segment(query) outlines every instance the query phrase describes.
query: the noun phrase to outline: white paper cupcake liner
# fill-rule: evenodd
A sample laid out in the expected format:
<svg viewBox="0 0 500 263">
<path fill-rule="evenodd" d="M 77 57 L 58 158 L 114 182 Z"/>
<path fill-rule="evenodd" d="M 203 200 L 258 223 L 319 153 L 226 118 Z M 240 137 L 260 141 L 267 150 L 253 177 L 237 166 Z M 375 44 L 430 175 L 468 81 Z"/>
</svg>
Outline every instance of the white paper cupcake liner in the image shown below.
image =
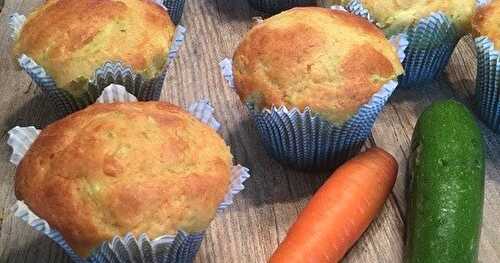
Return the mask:
<svg viewBox="0 0 500 263">
<path fill-rule="evenodd" d="M 17 39 L 18 36 L 22 27 L 26 21 L 26 17 L 25 16 L 15 13 L 9 17 L 9 27 L 11 30 L 11 39 Z"/>
<path fill-rule="evenodd" d="M 429 16 L 420 20 L 418 23 L 412 26 L 405 32 L 408 37 L 409 45 L 406 51 L 406 58 L 403 63 L 405 70 L 405 74 L 399 78 L 399 85 L 402 87 L 415 87 L 419 85 L 428 84 L 440 76 L 447 65 L 456 46 L 461 36 L 446 14 L 442 12 L 435 12 Z M 354 0 L 345 6 L 349 12 L 366 18 L 372 22 L 376 22 L 359 0 Z"/>
<path fill-rule="evenodd" d="M 371 16 L 368 10 L 364 8 L 360 2 L 356 1 L 351 1 L 344 7 L 346 11 L 350 13 L 364 18 L 373 23 L 375 22 Z M 337 8 L 339 7 L 335 5 L 331 7 L 333 8 Z"/>
<path fill-rule="evenodd" d="M 483 36 L 475 39 L 475 43 L 477 54 L 477 69 L 476 92 L 476 100 L 480 117 L 491 129 L 497 133 L 500 133 L 500 53 L 499 49 L 496 49 L 493 42 L 487 37 Z"/>
<path fill-rule="evenodd" d="M 272 157 L 280 162 L 300 170 L 308 170 L 327 169 L 336 167 L 344 162 L 358 152 L 363 144 L 370 135 L 373 124 L 397 85 L 397 81 L 390 81 L 373 96 L 369 102 L 361 107 L 356 115 L 341 125 L 331 123 L 318 116 L 307 107 L 303 112 L 296 108 L 288 109 L 284 106 L 259 111 L 251 104 L 246 105 L 256 125 L 259 134 L 266 150 Z M 232 69 L 232 60 L 224 59 L 220 64 L 221 71 L 229 86 L 234 89 L 234 79 Z M 400 60 L 404 60 L 404 51 L 408 43 L 404 35 L 397 35 L 390 40 L 397 48 Z"/>
<path fill-rule="evenodd" d="M 343 6 L 339 5 L 333 5 L 329 7 L 331 8 L 330 9 L 339 11 L 348 12 Z"/>
<path fill-rule="evenodd" d="M 162 236 L 151 240 L 146 234 L 142 234 L 137 237 L 129 233 L 122 237 L 117 236 L 110 240 L 105 242 L 93 251 L 92 255 L 86 259 L 80 258 L 70 247 L 59 232 L 51 227 L 46 221 L 40 218 L 29 209 L 23 201 L 17 201 L 13 207 L 14 215 L 48 237 L 61 246 L 74 262 L 100 262 L 119 263 L 124 262 L 147 263 L 151 262 L 186 263 L 192 262 L 198 250 L 203 239 L 204 233 L 195 233 L 189 234 L 180 230 L 175 236 L 169 235 Z M 11 162 L 17 166 L 40 132 L 34 127 L 15 127 L 9 131 L 8 145 L 12 148 Z M 243 183 L 250 177 L 249 170 L 241 165 L 237 165 L 232 168 L 230 188 L 217 210 L 219 213 L 232 204 L 235 195 L 244 189 Z M 217 130 L 221 127 L 213 115 L 214 110 L 206 100 L 197 102 L 189 107 L 189 111 L 202 122 Z M 97 103 L 129 102 L 138 101 L 133 95 L 128 93 L 123 86 L 111 85 L 103 91 L 102 96 L 97 99 Z"/>
<path fill-rule="evenodd" d="M 50 99 L 55 108 L 57 116 L 64 116 L 81 109 L 95 102 L 96 98 L 100 96 L 104 88 L 111 84 L 119 84 L 125 86 L 129 92 L 133 94 L 140 100 L 159 100 L 161 93 L 163 84 L 168 67 L 174 60 L 184 40 L 186 29 L 181 26 L 177 26 L 172 45 L 167 55 L 167 61 L 161 73 L 151 79 L 147 79 L 137 73 L 129 66 L 118 61 L 107 61 L 95 71 L 88 84 L 88 90 L 82 96 L 76 97 L 65 90 L 61 88 L 57 87 L 56 83 L 43 67 L 37 64 L 33 59 L 23 53 L 18 59 L 19 65 L 33 80 L 41 89 L 44 94 Z M 11 26 L 13 40 L 16 39 L 26 19 L 24 16 L 16 13 L 11 16 L 9 25 Z"/>
<path fill-rule="evenodd" d="M 248 3 L 255 9 L 264 12 L 274 14 L 294 7 L 301 6 L 309 6 L 316 5 L 316 0 L 248 0 Z"/>
<path fill-rule="evenodd" d="M 476 0 L 476 5 L 477 7 L 481 7 L 486 5 L 492 2 L 490 1 L 492 0 Z"/>
</svg>

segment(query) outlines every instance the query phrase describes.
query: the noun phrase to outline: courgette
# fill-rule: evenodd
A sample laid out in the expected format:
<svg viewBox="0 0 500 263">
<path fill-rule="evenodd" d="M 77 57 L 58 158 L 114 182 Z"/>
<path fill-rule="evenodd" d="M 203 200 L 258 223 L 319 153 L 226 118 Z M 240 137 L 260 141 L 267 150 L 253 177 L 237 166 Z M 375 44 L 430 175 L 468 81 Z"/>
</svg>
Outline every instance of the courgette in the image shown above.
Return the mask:
<svg viewBox="0 0 500 263">
<path fill-rule="evenodd" d="M 413 135 L 409 165 L 410 175 L 407 218 L 406 254 L 405 258 L 408 263 L 462 263 L 476 262 L 477 258 L 481 227 L 484 190 L 485 156 L 484 142 L 479 128 L 473 116 L 467 108 L 459 102 L 449 100 L 435 103 L 425 110 L 418 121 Z"/>
</svg>

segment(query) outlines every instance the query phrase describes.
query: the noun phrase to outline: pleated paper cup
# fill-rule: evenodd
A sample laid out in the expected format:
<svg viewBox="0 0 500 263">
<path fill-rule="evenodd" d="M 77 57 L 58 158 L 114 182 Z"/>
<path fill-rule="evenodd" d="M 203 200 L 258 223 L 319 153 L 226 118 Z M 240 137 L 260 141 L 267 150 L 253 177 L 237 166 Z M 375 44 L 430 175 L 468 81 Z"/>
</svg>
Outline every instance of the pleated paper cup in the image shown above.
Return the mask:
<svg viewBox="0 0 500 263">
<path fill-rule="evenodd" d="M 477 54 L 477 68 L 476 91 L 476 101 L 480 118 L 496 133 L 500 133 L 500 51 L 488 37 L 483 36 L 475 39 L 475 43 Z"/>
<path fill-rule="evenodd" d="M 174 61 L 181 46 L 184 40 L 186 29 L 181 26 L 177 26 L 170 50 L 166 55 L 167 57 L 163 70 L 153 78 L 149 79 L 136 72 L 128 65 L 120 61 L 107 61 L 96 70 L 87 85 L 87 91 L 79 97 L 75 96 L 61 87 L 58 87 L 53 79 L 42 66 L 38 64 L 30 57 L 24 54 L 17 58 L 20 66 L 33 80 L 42 91 L 50 100 L 58 116 L 62 117 L 84 108 L 89 105 L 95 102 L 102 92 L 104 88 L 111 84 L 118 84 L 126 87 L 127 91 L 134 94 L 140 101 L 159 100 L 168 67 Z M 25 16 L 16 13 L 11 16 L 9 25 L 12 31 L 12 39 L 16 39 L 26 20 Z M 179 1 L 163 1 L 173 4 Z M 161 5 L 166 11 L 168 9 Z"/>
<path fill-rule="evenodd" d="M 453 24 L 448 16 L 442 12 L 436 12 L 427 17 L 423 18 L 404 32 L 408 37 L 409 44 L 406 50 L 406 59 L 402 62 L 406 73 L 399 78 L 399 86 L 404 87 L 417 87 L 432 82 L 441 75 L 448 63 L 455 48 L 462 36 Z M 352 13 L 366 18 L 377 25 L 377 21 L 369 13 L 359 0 L 353 0 L 344 7 Z"/>
<path fill-rule="evenodd" d="M 168 11 L 170 17 L 173 22 L 173 23 L 177 25 L 182 17 L 183 12 L 185 3 L 185 0 L 153 0 L 157 3 L 165 7 Z"/>
<path fill-rule="evenodd" d="M 18 200 L 12 208 L 14 215 L 31 226 L 37 231 L 47 236 L 60 246 L 74 262 L 81 263 L 85 262 L 102 263 L 120 263 L 124 262 L 147 263 L 153 262 L 160 263 L 189 263 L 193 261 L 204 237 L 204 233 L 188 233 L 180 231 L 175 235 L 166 235 L 158 237 L 148 237 L 146 233 L 136 236 L 130 233 L 123 236 L 116 236 L 110 240 L 106 241 L 92 252 L 91 256 L 84 258 L 79 257 L 56 229 L 52 228 L 44 219 L 37 216 L 22 200 Z M 13 149 L 10 161 L 17 166 L 41 131 L 32 127 L 15 127 L 9 131 L 8 143 Z M 232 168 L 231 175 L 231 185 L 216 212 L 220 213 L 232 204 L 234 196 L 244 189 L 243 183 L 250 177 L 249 170 L 241 165 L 237 165 Z M 221 127 L 213 115 L 214 110 L 207 101 L 200 101 L 191 105 L 188 110 L 194 116 L 202 122 L 217 130 Z M 97 99 L 97 103 L 129 102 L 138 100 L 135 96 L 127 92 L 124 87 L 117 85 L 112 85 L 104 89 L 102 96 Z"/>
<path fill-rule="evenodd" d="M 285 106 L 273 107 L 269 109 L 258 110 L 253 104 L 246 104 L 251 116 L 254 121 L 262 142 L 268 154 L 278 161 L 299 170 L 324 170 L 337 167 L 357 153 L 371 133 L 374 122 L 398 84 L 396 80 L 392 80 L 383 86 L 371 99 L 367 104 L 361 106 L 356 115 L 351 118 L 341 125 L 327 121 L 309 108 L 306 108 L 302 111 L 296 108 L 289 109 Z M 221 70 L 230 88 L 235 88 L 232 67 L 232 60 L 224 59 L 220 64 Z M 408 43 L 404 34 L 392 37 L 391 42 L 396 46 L 401 62 L 404 58 L 404 51 Z"/>
<path fill-rule="evenodd" d="M 312 6 L 316 4 L 316 0 L 248 0 L 251 7 L 257 10 L 268 13 L 275 14 L 280 12 L 294 7 L 303 6 Z"/>
</svg>

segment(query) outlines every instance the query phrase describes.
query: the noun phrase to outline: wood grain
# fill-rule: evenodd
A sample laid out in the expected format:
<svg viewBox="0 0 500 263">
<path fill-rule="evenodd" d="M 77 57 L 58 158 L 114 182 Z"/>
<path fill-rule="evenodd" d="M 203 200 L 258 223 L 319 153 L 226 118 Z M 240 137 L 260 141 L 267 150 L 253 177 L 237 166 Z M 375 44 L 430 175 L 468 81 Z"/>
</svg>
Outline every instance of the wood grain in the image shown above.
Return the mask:
<svg viewBox="0 0 500 263">
<path fill-rule="evenodd" d="M 313 193 L 327 177 L 329 173 L 311 174 L 297 172 L 282 166 L 268 157 L 255 132 L 255 128 L 246 111 L 233 91 L 227 87 L 219 71 L 218 62 L 226 57 L 230 57 L 239 41 L 250 26 L 252 17 L 264 15 L 250 9 L 245 0 L 198 0 L 187 1 L 182 22 L 188 29 L 186 41 L 170 70 L 164 88 L 162 99 L 185 107 L 198 99 L 209 99 L 216 109 L 216 114 L 223 126 L 222 133 L 231 148 L 237 162 L 251 168 L 252 177 L 246 184 L 246 190 L 238 196 L 234 205 L 215 219 L 208 230 L 196 262 L 265 262 L 285 235 L 288 228 Z M 346 257 L 344 262 L 401 262 L 403 257 L 406 169 L 409 144 L 415 123 L 421 111 L 434 100 L 454 97 L 471 105 L 474 83 L 474 54 L 469 39 L 460 44 L 443 79 L 432 85 L 412 90 L 398 90 L 375 125 L 372 140 L 367 142 L 367 146 L 375 144 L 393 153 L 400 163 L 400 172 L 396 187 L 378 218 Z M 0 91 L 4 94 L 0 98 L 0 173 L 0 262 L 66 262 L 70 261 L 59 248 L 46 238 L 32 230 L 11 215 L 8 208 L 14 203 L 13 186 L 14 168 L 8 161 L 10 151 L 6 145 L 6 132 L 15 125 L 35 125 L 42 127 L 54 120 L 49 107 L 43 97 L 39 96 L 38 89 L 24 73 L 18 71 L 10 56 L 10 43 L 7 22 L 9 15 L 15 12 L 26 13 L 43 1 L 39 0 L 23 1 L 7 0 L 0 14 Z M 484 128 L 488 149 L 487 177 L 485 213 L 480 257 L 481 263 L 500 262 L 500 224 L 500 138 Z"/>
<path fill-rule="evenodd" d="M 376 144 L 383 147 L 396 156 L 400 164 L 400 173 L 394 191 L 403 219 L 406 211 L 405 191 L 407 182 L 406 166 L 413 129 L 421 112 L 435 100 L 454 99 L 462 102 L 469 106 L 472 111 L 475 107 L 473 102 L 476 64 L 474 60 L 474 49 L 471 37 L 467 36 L 460 43 L 452 58 L 444 76 L 435 83 L 416 89 L 400 89 L 396 91 L 389 104 L 374 127 L 373 134 Z M 498 221 L 500 214 L 500 204 L 499 200 L 500 194 L 500 136 L 493 133 L 478 121 L 482 129 L 487 146 L 487 152 L 486 169 L 487 169 L 483 226 L 479 262 L 500 262 L 500 225 Z"/>
</svg>

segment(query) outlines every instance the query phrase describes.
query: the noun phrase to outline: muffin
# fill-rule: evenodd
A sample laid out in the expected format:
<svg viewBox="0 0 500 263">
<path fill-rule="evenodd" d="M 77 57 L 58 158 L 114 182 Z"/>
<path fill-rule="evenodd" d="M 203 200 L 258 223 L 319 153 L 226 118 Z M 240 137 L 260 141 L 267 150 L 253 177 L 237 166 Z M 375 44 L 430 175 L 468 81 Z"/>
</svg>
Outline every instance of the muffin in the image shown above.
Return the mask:
<svg viewBox="0 0 500 263">
<path fill-rule="evenodd" d="M 103 242 L 130 233 L 137 237 L 144 233 L 151 239 L 181 231 L 192 233 L 202 232 L 208 226 L 229 188 L 232 164 L 232 157 L 222 138 L 210 127 L 200 122 L 188 113 L 175 106 L 159 102 L 136 102 L 131 103 L 95 104 L 50 125 L 44 129 L 25 155 L 18 167 L 15 182 L 15 192 L 18 199 L 24 201 L 31 210 L 60 232 L 67 243 L 80 257 L 86 257 Z"/>
<path fill-rule="evenodd" d="M 255 26 L 248 32 L 235 51 L 233 59 L 233 71 L 236 90 L 242 101 L 248 105 L 266 146 L 275 158 L 299 168 L 307 169 L 332 164 L 351 155 L 342 152 L 363 142 L 368 136 L 376 116 L 390 94 L 376 97 L 382 100 L 373 101 L 375 96 L 385 85 L 398 77 L 403 71 L 395 48 L 385 37 L 382 31 L 364 19 L 345 12 L 316 7 L 295 8 L 272 17 Z M 279 116 L 290 120 L 274 121 L 270 119 Z M 321 127 L 315 127 L 313 122 L 322 122 Z M 365 107 L 376 109 L 367 113 Z M 300 133 L 292 136 L 293 131 Z"/>
<path fill-rule="evenodd" d="M 476 99 L 481 119 L 495 132 L 500 133 L 500 66 L 500 1 L 496 0 L 479 9 L 473 20 L 473 27 L 475 36 L 478 64 L 477 70 L 476 93 Z"/>
<path fill-rule="evenodd" d="M 423 18 L 430 16 L 432 13 L 441 11 L 447 15 L 452 23 L 458 31 L 463 32 L 469 31 L 471 19 L 476 9 L 476 4 L 474 0 L 444 0 L 435 1 L 431 0 L 419 1 L 388 1 L 366 0 L 357 0 L 361 5 L 368 10 L 372 18 L 377 24 L 386 34 L 391 35 L 397 34 L 403 32 Z M 342 0 L 340 1 L 331 1 L 337 4 L 341 4 L 347 7 L 353 0 Z"/>
<path fill-rule="evenodd" d="M 369 18 L 375 22 L 389 36 L 401 33 L 408 34 L 409 45 L 406 51 L 406 58 L 404 64 L 406 74 L 400 78 L 400 86 L 412 87 L 431 82 L 442 74 L 460 38 L 470 30 L 471 19 L 476 9 L 476 0 L 465 0 L 387 1 L 365 0 L 342 0 L 333 2 L 344 5 L 351 12 L 357 14 L 369 14 Z"/>
<path fill-rule="evenodd" d="M 47 2 L 29 15 L 18 34 L 13 47 L 14 58 L 21 58 L 21 66 L 26 69 L 41 88 L 54 98 L 56 104 L 69 104 L 71 108 L 66 111 L 70 112 L 79 109 L 94 101 L 105 86 L 114 83 L 125 85 L 129 91 L 143 100 L 158 99 L 160 95 L 168 53 L 174 36 L 175 27 L 164 8 L 149 0 L 121 0 L 117 1 L 107 0 L 55 0 Z M 49 80 L 45 79 L 35 70 L 26 65 L 31 60 L 39 66 Z M 59 94 L 52 94 L 55 88 Z"/>
<path fill-rule="evenodd" d="M 311 6 L 316 4 L 316 0 L 248 0 L 250 6 L 257 10 L 264 12 L 273 14 L 289 9 L 293 7 L 304 6 Z"/>
<path fill-rule="evenodd" d="M 480 36 L 485 36 L 489 38 L 493 43 L 497 50 L 500 45 L 500 1 L 494 0 L 489 4 L 484 6 L 478 9 L 473 19 L 472 24 L 475 35 Z"/>
</svg>

